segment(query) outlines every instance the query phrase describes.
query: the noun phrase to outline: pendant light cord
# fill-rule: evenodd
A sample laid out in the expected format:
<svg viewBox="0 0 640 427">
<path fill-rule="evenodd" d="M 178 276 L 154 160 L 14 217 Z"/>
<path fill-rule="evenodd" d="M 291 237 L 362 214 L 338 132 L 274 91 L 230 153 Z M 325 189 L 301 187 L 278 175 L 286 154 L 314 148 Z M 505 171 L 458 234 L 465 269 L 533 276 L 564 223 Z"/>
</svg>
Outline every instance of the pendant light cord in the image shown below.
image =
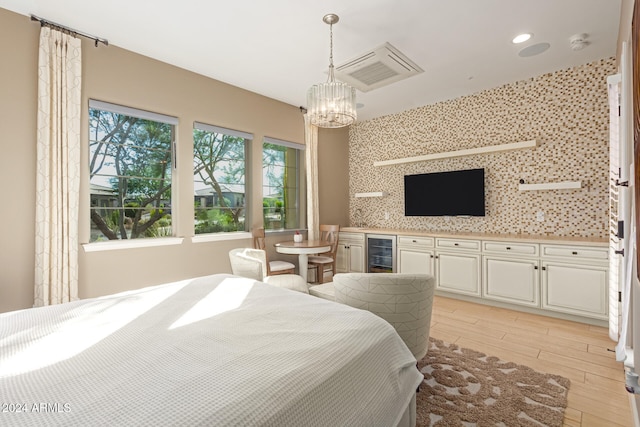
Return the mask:
<svg viewBox="0 0 640 427">
<path fill-rule="evenodd" d="M 332 32 L 333 23 L 330 23 L 330 50 L 329 61 L 330 59 L 329 68 L 329 73 L 327 82 L 331 83 L 335 81 L 334 73 L 333 54 L 333 30 Z"/>
</svg>

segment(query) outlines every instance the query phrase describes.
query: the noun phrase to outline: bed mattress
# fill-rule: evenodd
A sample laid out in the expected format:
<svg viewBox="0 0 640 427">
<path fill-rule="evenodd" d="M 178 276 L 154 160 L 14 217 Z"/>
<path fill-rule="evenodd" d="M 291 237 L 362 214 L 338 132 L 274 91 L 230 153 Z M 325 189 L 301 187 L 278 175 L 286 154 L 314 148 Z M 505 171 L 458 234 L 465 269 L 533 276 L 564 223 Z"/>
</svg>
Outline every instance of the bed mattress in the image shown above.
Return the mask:
<svg viewBox="0 0 640 427">
<path fill-rule="evenodd" d="M 415 366 L 415 359 L 391 326 L 373 314 L 297 292 L 230 275 L 211 275 L 106 297 L 0 314 L 0 425 L 129 426 L 133 425 L 300 426 L 396 426 L 422 378 Z"/>
</svg>

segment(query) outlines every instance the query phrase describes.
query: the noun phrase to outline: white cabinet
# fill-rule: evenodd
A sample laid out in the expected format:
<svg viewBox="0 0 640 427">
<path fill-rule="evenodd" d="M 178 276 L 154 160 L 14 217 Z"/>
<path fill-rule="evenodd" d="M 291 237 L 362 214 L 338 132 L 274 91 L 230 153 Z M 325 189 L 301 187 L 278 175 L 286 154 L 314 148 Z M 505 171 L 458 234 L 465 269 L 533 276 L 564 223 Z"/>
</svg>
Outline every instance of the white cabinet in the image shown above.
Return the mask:
<svg viewBox="0 0 640 427">
<path fill-rule="evenodd" d="M 434 238 L 428 237 L 398 236 L 397 245 L 397 252 L 399 273 L 418 274 L 425 274 L 434 275 L 434 263 L 435 257 L 434 248 Z"/>
<path fill-rule="evenodd" d="M 453 239 L 440 239 L 436 239 L 435 267 L 437 286 L 438 290 L 474 296 L 481 296 L 480 277 L 481 279 L 480 248 L 481 246 L 480 241 L 473 240 Z"/>
<path fill-rule="evenodd" d="M 539 253 L 539 245 L 535 243 L 493 241 L 483 241 L 483 298 L 533 307 L 540 307 L 539 263 L 537 257 Z"/>
<path fill-rule="evenodd" d="M 558 239 L 521 239 L 505 240 L 501 237 L 471 238 L 476 237 L 425 233 L 425 235 L 397 235 L 397 265 L 399 273 L 428 274 L 435 277 L 437 291 L 441 294 L 482 300 L 495 305 L 507 304 L 540 313 L 591 322 L 596 319 L 599 323 L 607 320 L 609 307 L 608 281 L 609 269 L 607 243 L 582 242 L 569 238 L 565 241 Z M 337 258 L 337 268 L 339 272 L 364 272 L 365 237 L 363 233 L 341 232 Z"/>
<path fill-rule="evenodd" d="M 355 272 L 364 272 L 364 234 L 359 233 L 339 232 L 339 240 L 336 258 L 336 269 L 338 273 Z"/>
<path fill-rule="evenodd" d="M 607 248 L 552 245 L 542 245 L 542 308 L 555 311 L 605 320 L 608 318 L 608 252 Z"/>
</svg>

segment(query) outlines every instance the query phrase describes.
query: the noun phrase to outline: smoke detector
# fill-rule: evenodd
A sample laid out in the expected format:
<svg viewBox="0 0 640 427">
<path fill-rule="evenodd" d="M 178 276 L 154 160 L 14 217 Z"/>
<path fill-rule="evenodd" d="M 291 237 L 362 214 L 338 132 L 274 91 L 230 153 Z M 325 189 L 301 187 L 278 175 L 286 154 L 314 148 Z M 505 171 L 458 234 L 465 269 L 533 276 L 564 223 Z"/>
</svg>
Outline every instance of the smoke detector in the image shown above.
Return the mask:
<svg viewBox="0 0 640 427">
<path fill-rule="evenodd" d="M 586 40 L 588 36 L 589 35 L 582 33 L 578 34 L 576 34 L 570 37 L 570 46 L 573 51 L 577 51 L 581 50 L 589 44 L 590 43 Z"/>
</svg>

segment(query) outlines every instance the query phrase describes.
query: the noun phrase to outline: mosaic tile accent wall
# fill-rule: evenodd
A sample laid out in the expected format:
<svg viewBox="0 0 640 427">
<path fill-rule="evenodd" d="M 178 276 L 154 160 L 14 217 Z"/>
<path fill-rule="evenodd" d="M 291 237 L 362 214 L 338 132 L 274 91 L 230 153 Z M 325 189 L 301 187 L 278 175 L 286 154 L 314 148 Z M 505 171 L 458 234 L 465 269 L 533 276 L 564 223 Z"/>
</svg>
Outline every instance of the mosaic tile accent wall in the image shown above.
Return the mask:
<svg viewBox="0 0 640 427">
<path fill-rule="evenodd" d="M 357 225 L 358 217 L 368 227 L 430 231 L 477 232 L 507 234 L 574 236 L 606 238 L 608 234 L 608 137 L 609 119 L 606 78 L 616 72 L 615 58 L 607 58 L 588 64 L 547 74 L 462 97 L 351 125 L 349 138 L 350 216 L 351 225 Z M 485 168 L 485 184 L 486 216 L 469 218 L 447 217 L 404 217 L 404 175 L 465 169 Z M 387 166 L 374 167 L 372 162 L 524 141 L 538 140 L 537 148 Z M 581 181 L 583 188 L 575 190 L 518 191 L 519 179 L 531 184 L 567 181 Z M 380 198 L 354 198 L 356 192 L 388 191 L 388 196 Z M 544 222 L 537 221 L 538 212 L 543 212 Z"/>
</svg>

